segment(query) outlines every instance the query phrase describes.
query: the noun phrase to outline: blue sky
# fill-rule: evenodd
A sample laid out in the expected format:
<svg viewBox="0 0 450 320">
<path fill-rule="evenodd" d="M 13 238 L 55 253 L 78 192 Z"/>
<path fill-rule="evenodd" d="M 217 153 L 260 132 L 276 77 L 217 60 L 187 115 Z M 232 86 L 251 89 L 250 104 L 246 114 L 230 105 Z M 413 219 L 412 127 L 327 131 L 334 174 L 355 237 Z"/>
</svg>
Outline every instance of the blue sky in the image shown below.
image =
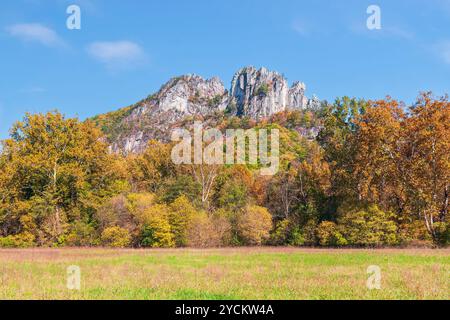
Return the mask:
<svg viewBox="0 0 450 320">
<path fill-rule="evenodd" d="M 205 77 L 220 76 L 228 89 L 234 71 L 245 65 L 263 66 L 284 73 L 290 82 L 297 80 L 306 82 L 308 95 L 315 94 L 321 98 L 330 100 L 345 95 L 373 99 L 390 95 L 411 104 L 421 90 L 431 90 L 440 95 L 450 92 L 450 0 L 388 0 L 384 1 L 346 0 L 276 0 L 229 0 L 225 1 L 205 0 L 144 1 L 140 0 L 3 0 L 0 15 L 0 138 L 5 138 L 12 123 L 22 118 L 25 112 L 41 112 L 57 109 L 69 116 L 78 116 L 82 119 L 129 105 L 154 92 L 171 77 L 187 73 L 195 73 Z M 76 3 L 81 9 L 81 30 L 68 30 L 66 26 L 67 6 Z M 375 4 L 381 8 L 381 30 L 367 30 L 367 6 Z"/>
</svg>

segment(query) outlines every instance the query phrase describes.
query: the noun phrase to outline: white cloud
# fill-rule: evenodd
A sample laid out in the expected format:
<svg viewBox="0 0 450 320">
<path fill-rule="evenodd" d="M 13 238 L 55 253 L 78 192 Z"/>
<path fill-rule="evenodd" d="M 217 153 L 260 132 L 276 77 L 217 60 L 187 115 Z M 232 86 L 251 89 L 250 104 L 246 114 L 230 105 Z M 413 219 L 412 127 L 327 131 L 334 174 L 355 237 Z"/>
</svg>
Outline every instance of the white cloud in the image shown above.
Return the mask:
<svg viewBox="0 0 450 320">
<path fill-rule="evenodd" d="M 95 42 L 90 44 L 87 48 L 88 53 L 97 60 L 104 64 L 111 69 L 119 69 L 133 67 L 146 61 L 146 56 L 143 49 L 137 44 L 133 42 L 123 40 L 125 41 L 101 42 Z"/>
<path fill-rule="evenodd" d="M 12 36 L 20 39 L 24 41 L 29 41 L 38 42 L 44 45 L 49 46 L 58 46 L 63 44 L 63 41 L 59 37 L 55 31 L 41 24 L 37 23 L 29 23 L 27 24 L 18 24 L 12 25 L 6 28 L 7 32 Z"/>
</svg>

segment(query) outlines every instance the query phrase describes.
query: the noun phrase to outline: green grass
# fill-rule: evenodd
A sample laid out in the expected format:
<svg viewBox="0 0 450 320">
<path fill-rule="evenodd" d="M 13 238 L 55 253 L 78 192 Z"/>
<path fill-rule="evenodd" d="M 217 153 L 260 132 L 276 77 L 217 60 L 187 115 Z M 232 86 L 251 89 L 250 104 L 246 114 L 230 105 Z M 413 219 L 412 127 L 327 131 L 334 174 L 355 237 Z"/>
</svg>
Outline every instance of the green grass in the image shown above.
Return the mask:
<svg viewBox="0 0 450 320">
<path fill-rule="evenodd" d="M 327 250 L 280 248 L 242 248 L 238 249 L 184 250 L 123 250 L 101 249 L 68 249 L 0 250 L 0 299 L 285 299 L 449 299 L 450 287 L 449 277 L 450 265 L 450 250 Z M 366 270 L 369 265 L 379 265 L 382 272 L 381 290 L 370 290 L 366 287 L 367 275 Z M 66 286 L 67 277 L 66 268 L 71 265 L 78 265 L 81 269 L 81 291 L 68 290 Z"/>
</svg>

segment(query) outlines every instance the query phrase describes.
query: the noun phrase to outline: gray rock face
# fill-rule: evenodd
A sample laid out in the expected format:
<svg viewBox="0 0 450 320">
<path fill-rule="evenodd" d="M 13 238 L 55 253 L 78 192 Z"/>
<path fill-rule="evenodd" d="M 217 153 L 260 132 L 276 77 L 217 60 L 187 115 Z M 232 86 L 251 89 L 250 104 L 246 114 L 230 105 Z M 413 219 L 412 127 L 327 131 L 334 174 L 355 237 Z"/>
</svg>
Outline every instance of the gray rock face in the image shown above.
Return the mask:
<svg viewBox="0 0 450 320">
<path fill-rule="evenodd" d="M 171 129 L 175 126 L 177 122 L 189 116 L 212 114 L 217 111 L 224 111 L 227 105 L 228 99 L 228 94 L 221 81 L 217 78 L 208 79 L 206 80 L 196 75 L 187 75 L 172 79 L 161 88 L 158 93 L 136 104 L 130 113 L 118 123 L 120 134 L 112 141 L 111 149 L 113 152 L 134 153 L 138 153 L 144 150 L 149 139 L 157 139 L 163 141 L 169 141 Z"/>
<path fill-rule="evenodd" d="M 295 82 L 289 90 L 288 96 L 289 98 L 289 108 L 294 109 L 303 109 L 307 107 L 308 103 L 308 99 L 305 95 L 306 87 L 304 83 L 299 82 Z"/>
<path fill-rule="evenodd" d="M 320 106 L 321 106 L 321 102 L 317 96 L 313 95 L 313 97 L 312 98 L 308 100 L 307 104 L 307 108 L 313 110 L 319 110 Z"/>
<path fill-rule="evenodd" d="M 296 110 L 308 108 L 318 108 L 320 102 L 317 98 L 309 99 L 305 96 L 306 85 L 296 81 L 290 88 L 286 79 L 281 74 L 262 68 L 258 70 L 253 67 L 246 67 L 239 70 L 233 77 L 230 92 L 226 90 L 221 80 L 216 77 L 206 80 L 196 75 L 187 75 L 171 79 L 155 94 L 134 105 L 128 113 L 115 124 L 112 131 L 116 133 L 111 142 L 111 150 L 115 152 L 132 153 L 138 153 L 144 150 L 149 140 L 154 139 L 165 141 L 169 141 L 171 131 L 180 121 L 190 116 L 206 116 L 227 110 L 228 115 L 247 116 L 253 119 L 258 120 L 286 110 Z"/>
<path fill-rule="evenodd" d="M 249 116 L 250 118 L 257 119 L 268 117 L 276 113 L 290 109 L 304 109 L 309 106 L 310 102 L 305 95 L 306 87 L 304 83 L 296 82 L 289 88 L 287 81 L 283 76 L 276 72 L 268 71 L 265 67 L 258 70 L 253 67 L 246 67 L 241 69 L 234 75 L 231 86 L 230 105 L 237 116 Z"/>
<path fill-rule="evenodd" d="M 169 111 L 176 111 L 182 115 L 186 115 L 207 114 L 215 110 L 224 110 L 226 106 L 226 91 L 221 81 L 216 77 L 206 80 L 196 75 L 187 75 L 170 80 L 160 91 L 157 95 L 156 103 L 159 110 L 164 112 Z"/>
<path fill-rule="evenodd" d="M 236 114 L 239 116 L 244 115 L 256 119 L 267 117 L 278 112 L 285 110 L 288 104 L 288 85 L 284 77 L 277 73 L 269 71 L 264 68 L 257 70 L 253 67 L 247 67 L 238 71 L 234 76 L 232 81 L 230 103 L 236 106 Z"/>
</svg>

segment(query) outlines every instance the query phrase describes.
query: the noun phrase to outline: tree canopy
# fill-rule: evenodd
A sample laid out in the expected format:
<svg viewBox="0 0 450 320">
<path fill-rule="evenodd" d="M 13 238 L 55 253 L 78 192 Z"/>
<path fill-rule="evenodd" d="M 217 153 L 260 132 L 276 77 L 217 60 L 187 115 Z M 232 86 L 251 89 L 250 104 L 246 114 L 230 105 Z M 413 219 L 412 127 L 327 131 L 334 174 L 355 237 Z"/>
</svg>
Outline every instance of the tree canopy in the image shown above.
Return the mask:
<svg viewBox="0 0 450 320">
<path fill-rule="evenodd" d="M 0 153 L 0 247 L 59 246 L 162 247 L 253 245 L 389 246 L 419 243 L 448 245 L 450 232 L 448 218 L 450 167 L 450 103 L 447 97 L 438 98 L 424 92 L 410 108 L 390 97 L 375 101 L 365 101 L 346 97 L 337 99 L 334 103 L 323 103 L 320 109 L 282 112 L 259 122 L 244 118 L 222 116 L 208 120 L 222 131 L 232 128 L 278 129 L 280 133 L 280 169 L 274 176 L 260 176 L 258 164 L 221 165 L 215 164 L 175 165 L 170 158 L 173 145 L 151 140 L 143 154 L 123 156 L 111 153 L 101 130 L 93 123 L 65 117 L 57 111 L 44 114 L 28 114 L 11 128 L 9 139 L 3 141 Z M 319 133 L 317 137 L 306 136 L 303 130 L 315 128 Z"/>
</svg>

